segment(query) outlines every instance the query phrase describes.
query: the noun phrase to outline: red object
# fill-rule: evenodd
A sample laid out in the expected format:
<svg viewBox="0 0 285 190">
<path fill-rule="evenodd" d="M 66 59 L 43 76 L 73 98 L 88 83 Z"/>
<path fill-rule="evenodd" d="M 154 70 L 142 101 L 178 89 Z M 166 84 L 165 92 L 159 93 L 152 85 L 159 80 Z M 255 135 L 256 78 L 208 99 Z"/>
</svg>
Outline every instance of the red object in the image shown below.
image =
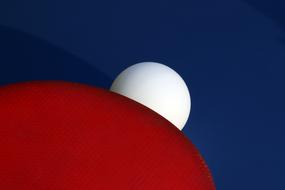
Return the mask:
<svg viewBox="0 0 285 190">
<path fill-rule="evenodd" d="M 12 85 L 0 88 L 0 190 L 7 190 L 214 190 L 215 188 L 209 172 L 200 155 L 191 142 L 174 126 L 166 120 L 147 108 L 127 98 L 108 91 L 84 85 L 64 82 L 32 82 Z"/>
</svg>

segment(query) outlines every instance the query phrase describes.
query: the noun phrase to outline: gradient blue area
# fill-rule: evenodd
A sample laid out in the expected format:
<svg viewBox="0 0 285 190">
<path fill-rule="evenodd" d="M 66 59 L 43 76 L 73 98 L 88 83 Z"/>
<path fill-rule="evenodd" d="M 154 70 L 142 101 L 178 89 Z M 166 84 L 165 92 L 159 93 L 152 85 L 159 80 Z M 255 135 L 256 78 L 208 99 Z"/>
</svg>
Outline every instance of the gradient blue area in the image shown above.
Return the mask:
<svg viewBox="0 0 285 190">
<path fill-rule="evenodd" d="M 4 27 L 0 26 L 0 67 L 0 85 L 4 85 L 19 82 L 38 80 L 62 80 L 83 83 L 100 87 L 105 87 L 111 85 L 112 80 L 94 67 L 83 61 L 77 57 L 38 38 L 8 27 Z"/>
<path fill-rule="evenodd" d="M 280 0 L 218 0 L 214 1 L 210 0 L 146 0 L 142 1 L 126 0 L 122 1 L 64 0 L 33 0 L 28 1 L 12 0 L 6 2 L 0 1 L 0 84 L 31 79 L 57 79 L 77 81 L 108 88 L 111 81 L 123 69 L 135 63 L 143 61 L 157 61 L 170 66 L 183 76 L 191 91 L 192 107 L 190 119 L 183 132 L 190 138 L 203 154 L 213 174 L 218 190 L 239 190 L 244 189 L 273 190 L 284 190 L 285 150 L 285 124 L 284 120 L 285 94 L 284 84 L 285 56 L 284 36 L 285 24 L 285 3 Z"/>
</svg>

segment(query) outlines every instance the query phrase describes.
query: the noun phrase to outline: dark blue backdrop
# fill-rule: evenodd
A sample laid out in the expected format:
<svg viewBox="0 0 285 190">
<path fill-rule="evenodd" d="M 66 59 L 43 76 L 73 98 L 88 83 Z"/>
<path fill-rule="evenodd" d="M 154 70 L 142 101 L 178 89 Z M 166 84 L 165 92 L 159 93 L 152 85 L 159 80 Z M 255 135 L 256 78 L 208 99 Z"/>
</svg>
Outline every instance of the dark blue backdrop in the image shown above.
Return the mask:
<svg viewBox="0 0 285 190">
<path fill-rule="evenodd" d="M 188 84 L 191 91 L 192 101 L 192 112 L 188 123 L 184 131 L 203 154 L 213 174 L 218 190 L 284 190 L 285 150 L 285 121 L 284 102 L 285 60 L 285 2 L 281 0 L 147 0 L 140 1 L 134 0 L 115 1 L 107 0 L 26 0 L 0 1 L 0 85 L 24 80 L 57 79 L 81 82 L 107 88 L 119 72 L 132 64 L 143 61 L 156 61 L 168 65 L 181 74 Z"/>
</svg>

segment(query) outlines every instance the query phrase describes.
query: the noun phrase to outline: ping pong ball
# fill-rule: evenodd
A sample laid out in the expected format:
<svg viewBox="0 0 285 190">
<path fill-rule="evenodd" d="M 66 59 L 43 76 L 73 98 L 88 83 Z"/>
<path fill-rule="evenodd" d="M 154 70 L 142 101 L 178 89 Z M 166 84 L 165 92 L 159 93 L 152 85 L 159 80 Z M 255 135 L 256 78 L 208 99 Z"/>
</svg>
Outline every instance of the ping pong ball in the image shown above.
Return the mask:
<svg viewBox="0 0 285 190">
<path fill-rule="evenodd" d="M 190 114 L 191 104 L 190 94 L 188 88 L 186 84 L 180 75 L 172 69 L 165 65 L 159 63 L 151 62 L 142 62 L 129 67 L 122 72 L 118 76 L 114 81 L 110 89 L 112 91 L 127 97 L 136 101 L 142 104 L 156 112 L 175 125 L 178 129 L 182 130 L 186 123 Z"/>
</svg>

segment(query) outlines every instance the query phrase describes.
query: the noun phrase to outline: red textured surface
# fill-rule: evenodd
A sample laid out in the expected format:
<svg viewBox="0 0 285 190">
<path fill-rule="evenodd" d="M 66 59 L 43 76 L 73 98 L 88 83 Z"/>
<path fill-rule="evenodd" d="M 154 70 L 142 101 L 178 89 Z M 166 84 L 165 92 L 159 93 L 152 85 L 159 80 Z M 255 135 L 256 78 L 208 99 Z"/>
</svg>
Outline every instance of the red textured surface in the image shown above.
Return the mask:
<svg viewBox="0 0 285 190">
<path fill-rule="evenodd" d="M 0 189 L 7 190 L 121 190 L 214 190 L 212 179 L 204 163 L 196 149 L 182 133 L 166 120 L 143 106 L 126 98 L 108 91 L 78 84 L 59 82 L 34 82 L 13 85 L 0 88 Z"/>
</svg>

